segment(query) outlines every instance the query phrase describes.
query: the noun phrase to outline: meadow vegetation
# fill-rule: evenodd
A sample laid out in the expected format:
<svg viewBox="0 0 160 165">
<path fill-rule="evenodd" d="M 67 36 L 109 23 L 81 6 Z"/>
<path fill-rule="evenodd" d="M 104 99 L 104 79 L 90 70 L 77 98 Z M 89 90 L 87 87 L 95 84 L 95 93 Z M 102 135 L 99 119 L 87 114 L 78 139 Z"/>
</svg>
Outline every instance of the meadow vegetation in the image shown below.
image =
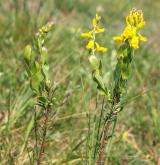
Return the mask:
<svg viewBox="0 0 160 165">
<path fill-rule="evenodd" d="M 159 0 L 133 0 L 101 0 L 97 1 L 89 0 L 34 0 L 7 0 L 5 1 L 0 1 L 0 35 L 1 39 L 0 44 L 0 164 L 5 165 L 15 165 L 36 164 L 40 153 L 36 151 L 35 128 L 35 106 L 42 101 L 41 110 L 36 110 L 40 113 L 37 119 L 37 125 L 39 133 L 37 141 L 42 141 L 43 136 L 45 116 L 43 112 L 44 105 L 50 105 L 45 98 L 39 98 L 40 102 L 31 88 L 30 78 L 27 73 L 24 56 L 24 50 L 27 45 L 35 45 L 34 38 L 38 30 L 49 22 L 54 22 L 53 28 L 47 35 L 45 39 L 45 47 L 48 51 L 48 56 L 46 61 L 49 66 L 48 76 L 50 81 L 44 77 L 44 87 L 48 82 L 52 81 L 56 90 L 54 94 L 54 104 L 50 111 L 45 140 L 45 153 L 42 152 L 41 164 L 48 165 L 78 165 L 85 164 L 88 157 L 86 153 L 88 128 L 92 130 L 94 125 L 89 125 L 89 121 L 94 121 L 95 111 L 100 110 L 103 103 L 103 97 L 97 94 L 97 87 L 95 83 L 92 79 L 92 68 L 88 60 L 88 52 L 85 40 L 81 36 L 82 32 L 87 32 L 96 13 L 101 14 L 101 24 L 105 29 L 102 35 L 97 35 L 98 44 L 103 45 L 103 53 L 98 53 L 97 57 L 101 59 L 103 66 L 103 80 L 112 88 L 113 73 L 117 62 L 116 57 L 116 52 L 118 48 L 112 38 L 122 33 L 125 27 L 125 18 L 132 8 L 142 9 L 146 24 L 142 31 L 147 40 L 145 43 L 140 43 L 139 49 L 135 50 L 135 54 L 132 66 L 132 70 L 127 82 L 128 90 L 125 99 L 123 111 L 118 114 L 117 125 L 108 149 L 107 148 L 106 163 L 113 165 L 160 165 L 160 54 L 160 40 L 159 36 L 160 32 L 160 11 L 160 4 Z"/>
</svg>

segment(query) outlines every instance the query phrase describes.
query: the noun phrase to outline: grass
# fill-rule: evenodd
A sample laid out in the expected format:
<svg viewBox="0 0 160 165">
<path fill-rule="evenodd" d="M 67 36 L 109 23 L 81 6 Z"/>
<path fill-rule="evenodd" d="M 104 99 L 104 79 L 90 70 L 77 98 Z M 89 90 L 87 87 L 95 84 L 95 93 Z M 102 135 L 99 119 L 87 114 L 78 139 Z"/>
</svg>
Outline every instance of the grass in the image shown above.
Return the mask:
<svg viewBox="0 0 160 165">
<path fill-rule="evenodd" d="M 32 42 L 32 37 L 39 27 L 43 26 L 47 22 L 51 20 L 55 21 L 55 27 L 47 42 L 49 53 L 49 60 L 51 71 L 51 78 L 58 82 L 59 87 L 57 96 L 59 100 L 66 99 L 66 103 L 59 107 L 58 115 L 54 121 L 50 119 L 48 134 L 46 141 L 46 152 L 44 157 L 43 164 L 51 164 L 60 165 L 64 164 L 75 165 L 84 164 L 87 127 L 86 115 L 87 111 L 94 113 L 96 100 L 96 90 L 90 74 L 90 66 L 88 66 L 87 52 L 84 48 L 84 42 L 80 37 L 81 29 L 87 29 L 89 23 L 97 10 L 102 17 L 103 25 L 107 29 L 104 37 L 100 38 L 109 49 L 108 53 L 102 56 L 106 69 L 106 82 L 108 82 L 112 72 L 111 68 L 115 65 L 115 55 L 114 51 L 110 51 L 114 47 L 114 43 L 110 42 L 113 36 L 121 33 L 124 26 L 124 18 L 130 9 L 134 7 L 143 9 L 145 19 L 147 24 L 144 29 L 144 33 L 148 38 L 147 44 L 143 44 L 136 54 L 132 76 L 129 81 L 130 84 L 128 94 L 129 98 L 125 107 L 124 112 L 120 114 L 118 121 L 118 125 L 112 147 L 107 158 L 111 165 L 119 164 L 136 165 L 152 165 L 157 164 L 160 159 L 160 124 L 159 120 L 160 112 L 160 58 L 159 54 L 160 50 L 159 27 L 160 14 L 159 16 L 160 3 L 159 0 L 149 1 L 150 0 L 143 1 L 133 0 L 135 1 L 124 0 L 120 1 L 116 0 L 111 1 L 107 0 L 94 1 L 90 0 L 75 0 L 35 1 L 9 0 L 4 2 L 0 2 L 0 36 L 1 40 L 0 45 L 0 139 L 0 164 L 30 164 L 30 156 L 34 143 L 33 139 L 34 135 L 32 120 L 34 113 L 33 105 L 29 83 L 25 75 L 25 70 L 22 58 L 25 45 Z M 129 131 L 128 140 L 123 137 L 124 132 Z"/>
</svg>

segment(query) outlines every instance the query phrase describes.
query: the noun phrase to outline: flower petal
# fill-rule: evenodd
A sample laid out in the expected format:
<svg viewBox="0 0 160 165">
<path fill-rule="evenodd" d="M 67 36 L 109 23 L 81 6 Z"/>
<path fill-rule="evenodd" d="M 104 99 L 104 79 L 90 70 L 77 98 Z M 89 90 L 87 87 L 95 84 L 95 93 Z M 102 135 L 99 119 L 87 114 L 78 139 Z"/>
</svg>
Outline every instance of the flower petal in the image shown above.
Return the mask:
<svg viewBox="0 0 160 165">
<path fill-rule="evenodd" d="M 88 49 L 93 49 L 94 47 L 94 43 L 92 39 L 90 40 L 89 41 L 86 47 Z"/>
<path fill-rule="evenodd" d="M 136 49 L 139 48 L 139 38 L 136 36 L 134 36 L 131 40 L 130 42 L 130 46 Z"/>
<path fill-rule="evenodd" d="M 124 41 L 123 36 L 117 36 L 113 37 L 113 40 L 116 41 L 117 44 L 120 44 Z"/>
<path fill-rule="evenodd" d="M 143 36 L 139 33 L 138 36 L 139 40 L 143 42 L 146 42 L 147 40 L 147 38 Z"/>
<path fill-rule="evenodd" d="M 107 48 L 100 46 L 97 42 L 96 45 L 97 51 L 102 52 L 106 52 L 107 50 Z"/>
<path fill-rule="evenodd" d="M 96 30 L 97 33 L 102 33 L 106 30 L 103 28 L 102 28 L 97 27 Z"/>
<path fill-rule="evenodd" d="M 81 33 L 81 37 L 86 38 L 91 37 L 92 33 L 92 31 L 91 31 L 87 33 Z"/>
</svg>

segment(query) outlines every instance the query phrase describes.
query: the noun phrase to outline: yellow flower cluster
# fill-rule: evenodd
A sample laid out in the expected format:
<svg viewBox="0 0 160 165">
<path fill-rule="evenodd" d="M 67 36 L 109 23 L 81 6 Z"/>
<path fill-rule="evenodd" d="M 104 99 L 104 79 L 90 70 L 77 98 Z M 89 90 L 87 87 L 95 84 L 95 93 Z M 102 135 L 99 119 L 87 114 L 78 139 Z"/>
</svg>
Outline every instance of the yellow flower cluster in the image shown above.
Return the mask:
<svg viewBox="0 0 160 165">
<path fill-rule="evenodd" d="M 93 18 L 92 23 L 92 30 L 87 33 L 82 33 L 81 36 L 82 37 L 90 39 L 88 40 L 88 44 L 86 46 L 87 49 L 92 50 L 92 52 L 95 52 L 96 50 L 100 52 L 106 52 L 107 50 L 108 49 L 104 47 L 99 45 L 95 40 L 96 34 L 99 33 L 103 33 L 105 31 L 104 28 L 100 28 L 99 26 L 99 22 L 101 19 L 101 17 L 96 14 L 97 15 Z"/>
<path fill-rule="evenodd" d="M 135 49 L 139 48 L 139 41 L 143 41 L 143 42 L 147 41 L 147 39 L 141 35 L 138 31 L 144 27 L 145 23 L 143 19 L 143 14 L 141 10 L 138 10 L 134 9 L 132 10 L 131 10 L 129 14 L 126 18 L 126 27 L 123 32 L 120 36 L 117 36 L 113 38 L 116 42 L 120 44 L 126 42 L 124 41 L 128 41 L 131 47 L 135 48 Z"/>
</svg>

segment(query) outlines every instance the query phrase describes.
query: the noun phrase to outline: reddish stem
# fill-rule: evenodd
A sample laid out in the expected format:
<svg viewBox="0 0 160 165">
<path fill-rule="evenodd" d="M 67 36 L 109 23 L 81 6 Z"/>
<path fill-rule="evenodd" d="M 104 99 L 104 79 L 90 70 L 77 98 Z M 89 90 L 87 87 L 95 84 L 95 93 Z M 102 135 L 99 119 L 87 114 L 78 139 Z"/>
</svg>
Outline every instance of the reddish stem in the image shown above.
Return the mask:
<svg viewBox="0 0 160 165">
<path fill-rule="evenodd" d="M 41 160 L 43 156 L 45 148 L 45 144 L 47 131 L 48 119 L 48 115 L 49 109 L 48 107 L 45 113 L 45 115 L 44 126 L 43 124 L 44 129 L 43 133 L 42 140 L 40 147 L 39 156 L 38 155 L 37 165 L 40 165 L 41 164 Z"/>
<path fill-rule="evenodd" d="M 110 128 L 112 122 L 109 120 L 106 125 L 104 132 L 104 134 L 102 142 L 102 149 L 101 149 L 97 163 L 97 165 L 101 165 L 104 158 L 105 152 L 106 147 L 107 149 L 108 139 L 108 135 Z"/>
</svg>

